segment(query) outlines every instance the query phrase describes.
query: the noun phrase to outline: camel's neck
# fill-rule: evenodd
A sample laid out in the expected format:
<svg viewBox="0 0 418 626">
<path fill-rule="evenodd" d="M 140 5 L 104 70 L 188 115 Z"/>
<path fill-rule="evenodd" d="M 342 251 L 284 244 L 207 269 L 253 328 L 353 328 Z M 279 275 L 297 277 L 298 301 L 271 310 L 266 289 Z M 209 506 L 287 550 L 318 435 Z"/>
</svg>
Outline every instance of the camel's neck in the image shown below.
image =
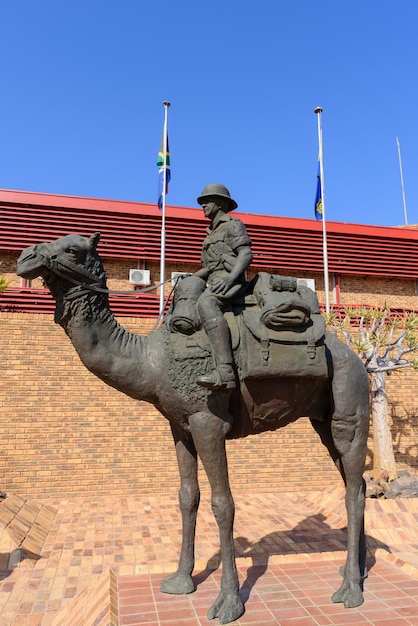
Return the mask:
<svg viewBox="0 0 418 626">
<path fill-rule="evenodd" d="M 72 299 L 65 299 L 58 321 L 71 340 L 81 360 L 90 371 L 109 385 L 137 399 L 152 400 L 152 390 L 149 383 L 151 379 L 147 354 L 147 348 L 148 338 L 134 334 L 126 330 L 117 322 L 109 308 L 107 295 L 89 293 Z"/>
</svg>

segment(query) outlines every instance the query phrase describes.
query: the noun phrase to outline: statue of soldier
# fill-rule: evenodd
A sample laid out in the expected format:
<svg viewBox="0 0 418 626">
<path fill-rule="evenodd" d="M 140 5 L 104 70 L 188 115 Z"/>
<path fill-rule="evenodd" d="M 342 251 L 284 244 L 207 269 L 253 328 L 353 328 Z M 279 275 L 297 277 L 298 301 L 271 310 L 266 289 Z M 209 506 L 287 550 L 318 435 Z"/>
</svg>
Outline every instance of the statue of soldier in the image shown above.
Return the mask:
<svg viewBox="0 0 418 626">
<path fill-rule="evenodd" d="M 230 212 L 238 207 L 225 186 L 220 184 L 208 184 L 196 201 L 202 206 L 204 214 L 211 222 L 207 230 L 207 236 L 203 243 L 201 259 L 202 267 L 195 275 L 206 281 L 207 287 L 200 296 L 197 304 L 201 322 L 211 344 L 215 369 L 197 380 L 198 385 L 211 389 L 232 389 L 236 386 L 230 332 L 223 312 L 230 302 L 237 298 L 246 288 L 246 271 L 253 258 L 250 239 L 243 223 L 239 219 L 230 217 Z"/>
</svg>

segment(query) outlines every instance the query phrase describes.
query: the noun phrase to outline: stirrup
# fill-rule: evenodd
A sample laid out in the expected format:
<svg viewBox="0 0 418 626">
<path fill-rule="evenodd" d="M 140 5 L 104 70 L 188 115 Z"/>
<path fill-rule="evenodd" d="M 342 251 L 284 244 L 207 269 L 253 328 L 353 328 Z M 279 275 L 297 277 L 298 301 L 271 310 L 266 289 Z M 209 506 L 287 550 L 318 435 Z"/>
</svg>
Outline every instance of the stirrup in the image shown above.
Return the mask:
<svg viewBox="0 0 418 626">
<path fill-rule="evenodd" d="M 236 385 L 235 375 L 233 371 L 232 366 L 228 365 L 222 365 L 218 368 L 214 368 L 210 373 L 203 376 L 196 380 L 197 384 L 203 387 L 211 389 L 234 389 Z M 225 370 L 222 372 L 222 376 L 220 370 Z"/>
</svg>

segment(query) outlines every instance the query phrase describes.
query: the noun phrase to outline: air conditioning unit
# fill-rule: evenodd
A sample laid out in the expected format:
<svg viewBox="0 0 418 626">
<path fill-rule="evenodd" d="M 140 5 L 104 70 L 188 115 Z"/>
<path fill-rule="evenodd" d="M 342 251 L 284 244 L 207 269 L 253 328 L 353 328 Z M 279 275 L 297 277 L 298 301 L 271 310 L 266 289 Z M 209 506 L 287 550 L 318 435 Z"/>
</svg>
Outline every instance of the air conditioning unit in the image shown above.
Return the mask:
<svg viewBox="0 0 418 626">
<path fill-rule="evenodd" d="M 150 270 L 140 269 L 130 269 L 129 274 L 129 280 L 130 284 L 137 285 L 150 285 L 151 282 L 150 277 Z"/>
<path fill-rule="evenodd" d="M 315 292 L 315 281 L 314 279 L 304 278 L 297 278 L 297 285 L 298 287 L 302 286 L 310 288 L 311 290 Z"/>
<path fill-rule="evenodd" d="M 190 276 L 192 274 L 188 272 L 172 272 L 171 275 L 171 283 L 173 287 L 178 281 L 182 277 Z"/>
</svg>

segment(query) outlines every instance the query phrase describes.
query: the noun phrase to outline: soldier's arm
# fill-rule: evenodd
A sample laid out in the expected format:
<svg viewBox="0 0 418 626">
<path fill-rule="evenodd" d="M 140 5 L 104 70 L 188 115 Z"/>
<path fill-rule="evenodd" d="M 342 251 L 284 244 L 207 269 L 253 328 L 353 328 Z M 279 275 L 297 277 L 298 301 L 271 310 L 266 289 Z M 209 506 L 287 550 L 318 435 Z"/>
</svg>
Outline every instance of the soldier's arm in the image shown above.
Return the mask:
<svg viewBox="0 0 418 626">
<path fill-rule="evenodd" d="M 228 275 L 217 278 L 211 285 L 211 292 L 219 294 L 225 294 L 237 281 L 246 270 L 252 261 L 253 257 L 251 247 L 249 246 L 241 246 L 236 249 L 237 256 L 235 262 Z"/>
</svg>

